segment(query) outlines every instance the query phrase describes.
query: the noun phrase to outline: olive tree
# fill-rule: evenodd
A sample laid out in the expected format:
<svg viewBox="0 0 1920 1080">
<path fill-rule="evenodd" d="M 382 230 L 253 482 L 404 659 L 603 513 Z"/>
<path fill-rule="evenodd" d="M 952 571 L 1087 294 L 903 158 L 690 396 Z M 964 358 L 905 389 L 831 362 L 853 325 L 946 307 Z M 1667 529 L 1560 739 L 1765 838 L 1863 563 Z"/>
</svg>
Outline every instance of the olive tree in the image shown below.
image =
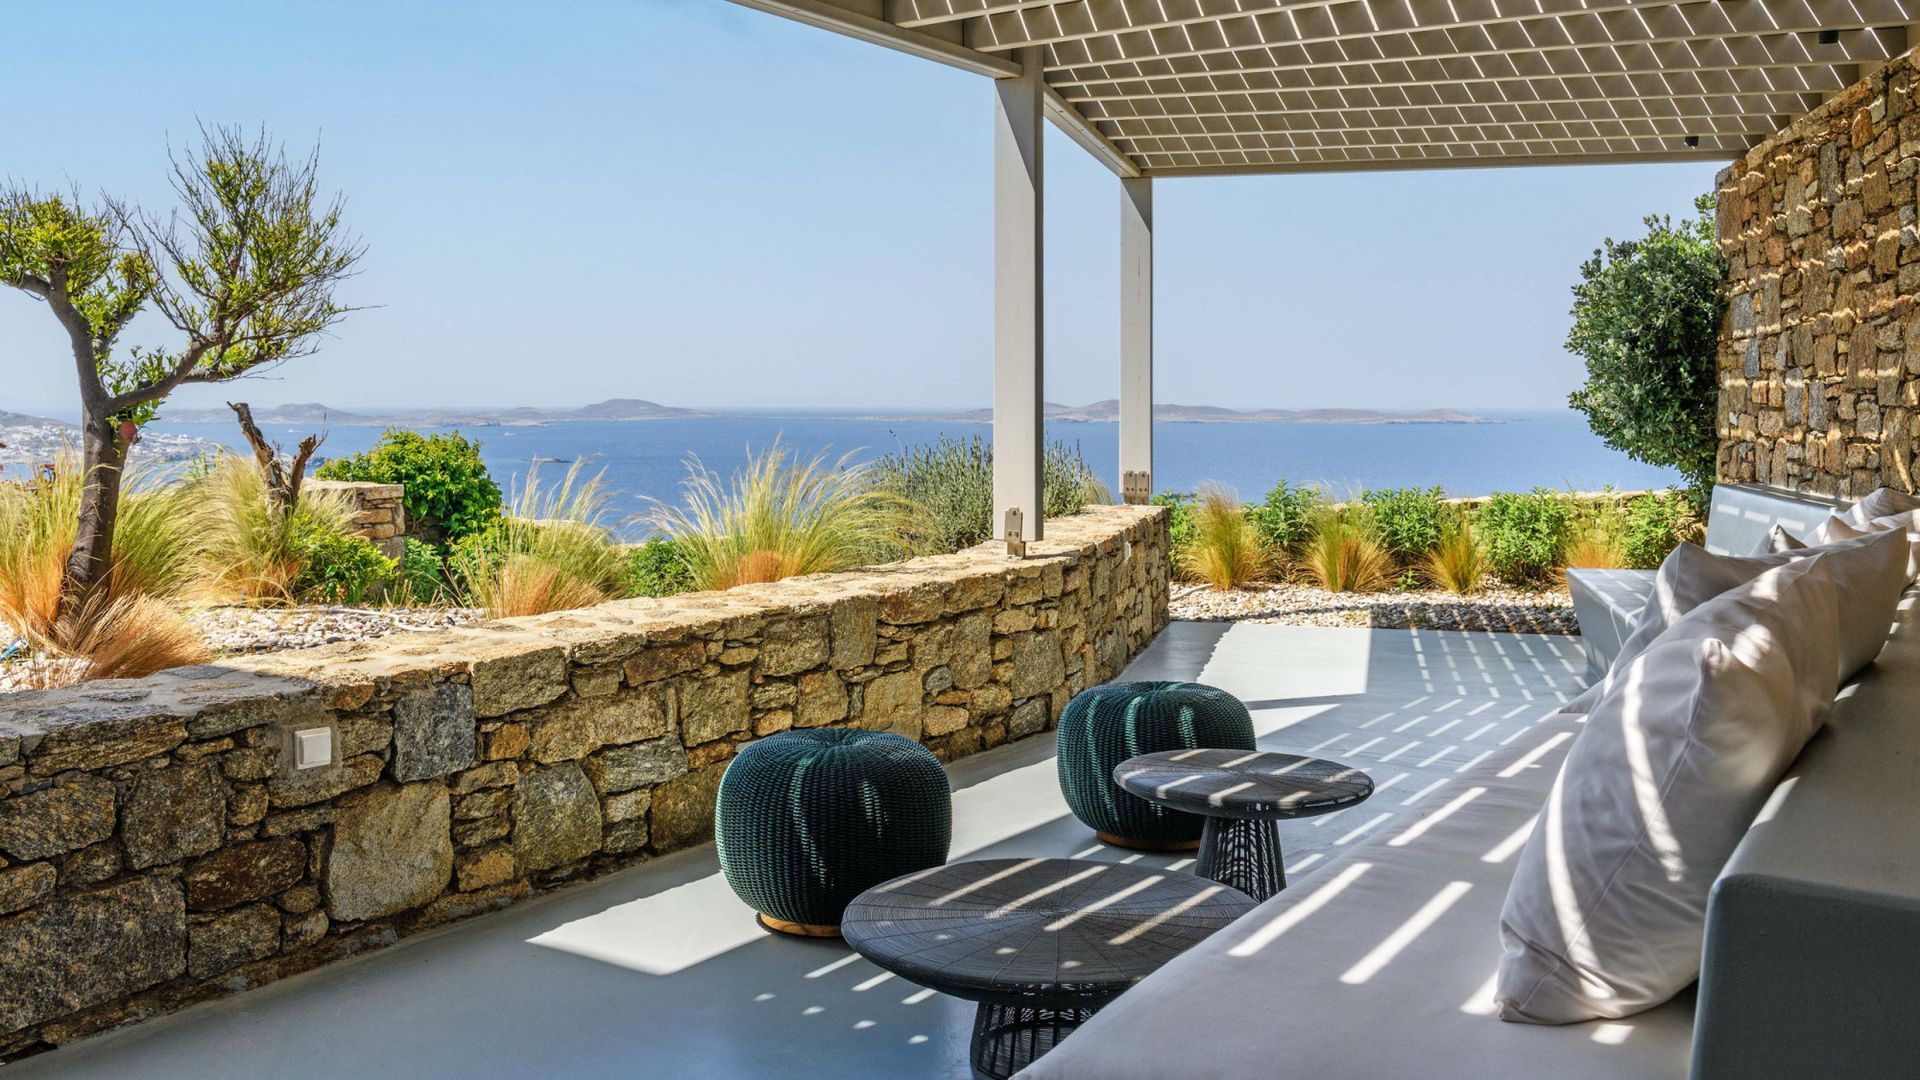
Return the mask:
<svg viewBox="0 0 1920 1080">
<path fill-rule="evenodd" d="M 1581 281 L 1574 286 L 1573 324 L 1565 346 L 1585 360 L 1588 381 L 1569 398 L 1607 445 L 1638 460 L 1677 469 L 1692 486 L 1695 503 L 1703 502 L 1716 474 L 1717 336 L 1725 305 L 1723 286 L 1727 266 L 1716 249 L 1713 221 L 1714 197 L 1710 194 L 1695 200 L 1698 217 L 1674 222 L 1664 215 L 1645 218 L 1646 237 L 1618 242 L 1609 238 L 1580 268 Z"/>
<path fill-rule="evenodd" d="M 364 248 L 341 225 L 341 197 L 321 195 L 316 184 L 317 151 L 293 160 L 263 132 L 250 136 L 236 127 L 201 128 L 198 146 L 169 158 L 176 205 L 161 216 L 107 196 L 96 204 L 11 183 L 0 189 L 0 281 L 44 303 L 66 334 L 80 390 L 83 488 L 74 543 L 61 581 L 61 619 L 68 620 L 100 590 L 107 578 L 120 491 L 129 449 L 162 401 L 180 385 L 230 381 L 313 351 L 319 336 L 351 310 L 335 300 L 336 287 L 353 272 Z M 115 349 L 130 320 L 149 308 L 164 318 L 176 340 L 168 346 Z"/>
</svg>

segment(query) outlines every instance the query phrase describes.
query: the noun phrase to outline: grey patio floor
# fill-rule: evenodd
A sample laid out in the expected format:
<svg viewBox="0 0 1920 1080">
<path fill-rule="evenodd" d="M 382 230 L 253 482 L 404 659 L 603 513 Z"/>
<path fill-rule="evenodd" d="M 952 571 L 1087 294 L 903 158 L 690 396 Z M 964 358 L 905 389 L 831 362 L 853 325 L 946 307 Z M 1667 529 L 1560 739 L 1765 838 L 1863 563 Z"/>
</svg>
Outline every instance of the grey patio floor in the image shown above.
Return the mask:
<svg viewBox="0 0 1920 1080">
<path fill-rule="evenodd" d="M 504 911 L 407 940 L 390 949 L 28 1059 L 5 1069 L 7 1078 L 392 1077 L 964 1077 L 973 1006 L 889 977 L 835 942 L 777 939 L 760 932 L 719 875 L 711 845 L 660 859 Z M 1368 770 L 1377 784 L 1374 799 L 1339 814 L 1281 825 L 1291 881 L 1307 879 L 1338 850 L 1432 804 L 1464 768 L 1526 732 L 1581 688 L 1583 665 L 1577 638 L 1175 622 L 1129 669 L 1126 677 L 1195 679 L 1222 687 L 1248 702 L 1263 747 L 1339 758 Z M 1186 868 L 1189 860 L 1130 853 L 1101 845 L 1068 812 L 1058 793 L 1050 738 L 1040 738 L 975 756 L 951 766 L 956 798 L 953 857 L 1070 856 Z"/>
</svg>

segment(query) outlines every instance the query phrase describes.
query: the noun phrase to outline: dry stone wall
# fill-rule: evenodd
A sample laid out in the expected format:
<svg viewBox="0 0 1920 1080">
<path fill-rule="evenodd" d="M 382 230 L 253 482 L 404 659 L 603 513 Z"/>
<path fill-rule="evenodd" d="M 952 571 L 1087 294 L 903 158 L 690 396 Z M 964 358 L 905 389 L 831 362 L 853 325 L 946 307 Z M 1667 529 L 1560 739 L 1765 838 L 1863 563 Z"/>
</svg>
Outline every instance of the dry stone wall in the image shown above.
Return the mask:
<svg viewBox="0 0 1920 1080">
<path fill-rule="evenodd" d="M 0 1060 L 206 998 L 255 986 L 600 871 L 708 840 L 716 787 L 729 759 L 748 741 L 794 727 L 851 726 L 898 731 L 948 759 L 1049 730 L 1073 693 L 1116 676 L 1168 621 L 1166 511 L 1152 507 L 1101 507 L 1054 523 L 1024 561 L 984 548 L 876 569 L 658 600 L 623 601 L 571 612 L 178 669 L 148 678 L 0 697 Z M 336 763 L 310 772 L 291 770 L 293 731 L 330 728 Z"/>
<path fill-rule="evenodd" d="M 406 524 L 403 506 L 404 485 L 308 479 L 303 482 L 302 491 L 306 494 L 323 494 L 343 502 L 349 513 L 349 534 L 367 537 L 388 557 L 398 559 L 403 552 Z"/>
<path fill-rule="evenodd" d="M 1718 354 L 1721 383 L 1719 478 L 1856 498 L 1883 484 L 1914 491 L 1914 427 L 1920 420 L 1920 233 L 1915 226 L 1920 181 L 1920 111 L 1915 108 L 1913 59 L 1895 60 L 1799 120 L 1725 170 L 1718 179 L 1718 237 L 1729 264 L 1729 309 Z"/>
</svg>

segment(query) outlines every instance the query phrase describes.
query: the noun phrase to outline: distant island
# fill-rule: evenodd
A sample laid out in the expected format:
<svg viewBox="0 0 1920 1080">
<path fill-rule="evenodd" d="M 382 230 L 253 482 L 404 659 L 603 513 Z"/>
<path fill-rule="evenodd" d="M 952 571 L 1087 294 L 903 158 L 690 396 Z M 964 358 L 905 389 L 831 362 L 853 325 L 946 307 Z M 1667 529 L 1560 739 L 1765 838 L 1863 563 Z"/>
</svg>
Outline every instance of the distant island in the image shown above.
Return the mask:
<svg viewBox="0 0 1920 1080">
<path fill-rule="evenodd" d="M 1238 410 L 1215 406 L 1155 404 L 1153 414 L 1155 421 L 1185 423 L 1245 423 L 1249 422 L 1339 424 L 1485 424 L 1499 422 L 1455 409 L 1435 409 L 1410 412 L 1395 412 L 1364 409 Z M 1119 418 L 1119 401 L 1108 399 L 1081 406 L 1070 406 L 1049 402 L 1044 405 L 1044 420 L 1058 422 L 1113 422 Z M 887 417 L 882 419 L 913 419 L 960 422 L 991 422 L 992 409 L 977 409 L 962 412 L 929 416 Z"/>
<path fill-rule="evenodd" d="M 370 426 L 404 428 L 428 428 L 470 426 L 532 426 L 571 421 L 635 421 L 699 417 L 708 415 L 699 411 L 662 405 L 639 399 L 610 399 L 593 404 L 569 409 L 516 407 L 498 410 L 437 407 L 378 414 L 358 413 L 314 403 L 303 403 L 253 408 L 256 421 L 263 424 L 322 426 Z M 233 423 L 235 415 L 228 408 L 172 409 L 163 407 L 158 420 L 174 423 Z"/>
</svg>

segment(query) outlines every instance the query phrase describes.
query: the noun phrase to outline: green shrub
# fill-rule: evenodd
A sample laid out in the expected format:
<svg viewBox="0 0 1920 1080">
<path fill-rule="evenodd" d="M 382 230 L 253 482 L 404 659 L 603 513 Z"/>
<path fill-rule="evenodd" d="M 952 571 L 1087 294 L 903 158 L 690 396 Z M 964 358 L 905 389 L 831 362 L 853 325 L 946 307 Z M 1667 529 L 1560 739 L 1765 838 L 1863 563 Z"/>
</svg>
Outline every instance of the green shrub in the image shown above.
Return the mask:
<svg viewBox="0 0 1920 1080">
<path fill-rule="evenodd" d="M 1293 485 L 1283 479 L 1268 491 L 1262 503 L 1248 508 L 1247 513 L 1264 545 L 1275 554 L 1298 555 L 1312 537 L 1316 510 L 1325 499 L 1318 488 L 1308 485 Z"/>
<path fill-rule="evenodd" d="M 1535 585 L 1547 581 L 1562 566 L 1573 531 L 1574 510 L 1569 499 L 1549 489 L 1539 488 L 1527 493 L 1496 493 L 1481 507 L 1475 529 L 1483 543 L 1493 574 L 1510 584 Z"/>
<path fill-rule="evenodd" d="M 970 547 L 1001 535 L 1002 531 L 992 519 L 993 503 L 992 449 L 981 436 L 966 439 L 944 436 L 932 443 L 913 446 L 875 460 L 869 469 L 875 487 L 919 507 L 914 548 L 929 552 L 951 552 Z M 1047 517 L 1062 517 L 1080 512 L 1089 503 L 1108 502 L 1109 492 L 1085 462 L 1077 445 L 1055 442 L 1046 447 L 1043 457 L 1043 509 Z"/>
<path fill-rule="evenodd" d="M 502 496 L 480 456 L 480 444 L 455 432 L 425 436 L 413 431 L 389 429 L 372 450 L 323 463 L 316 476 L 332 480 L 404 484 L 403 505 L 409 532 L 424 539 L 454 541 L 478 533 L 500 517 Z"/>
<path fill-rule="evenodd" d="M 1194 495 L 1167 491 L 1151 497 L 1151 505 L 1167 507 L 1169 511 L 1169 558 L 1172 566 L 1177 570 L 1181 566 L 1186 553 L 1198 540 L 1198 527 L 1194 512 Z"/>
<path fill-rule="evenodd" d="M 1622 556 L 1627 566 L 1639 569 L 1657 568 L 1666 557 L 1696 527 L 1691 502 L 1684 495 L 1669 492 L 1639 496 L 1627 502 L 1625 528 L 1622 540 Z"/>
<path fill-rule="evenodd" d="M 1363 499 L 1370 511 L 1379 541 L 1402 567 L 1415 566 L 1441 544 L 1447 521 L 1447 507 L 1440 487 L 1426 489 L 1410 488 L 1384 489 L 1364 492 Z"/>
<path fill-rule="evenodd" d="M 629 551 L 626 567 L 626 590 L 629 596 L 662 597 L 690 591 L 694 588 L 693 574 L 682 545 L 672 538 L 654 537 Z"/>
<path fill-rule="evenodd" d="M 1676 468 L 1693 486 L 1688 497 L 1702 509 L 1714 479 L 1718 443 L 1715 420 L 1719 392 L 1717 366 L 1718 332 L 1726 304 L 1722 289 L 1727 269 L 1714 237 L 1714 196 L 1696 199 L 1697 217 L 1675 223 L 1664 217 L 1648 217 L 1645 238 L 1621 242 L 1608 239 L 1580 268 L 1582 281 L 1574 286 L 1573 324 L 1565 346 L 1585 360 L 1588 380 L 1569 400 L 1606 444 L 1640 461 Z"/>
<path fill-rule="evenodd" d="M 404 540 L 402 555 L 397 566 L 395 584 L 398 601 L 406 604 L 423 605 L 435 603 L 448 596 L 450 592 L 447 581 L 444 550 L 434 545 L 409 537 Z"/>
<path fill-rule="evenodd" d="M 290 547 L 300 562 L 300 568 L 291 585 L 291 591 L 297 597 L 335 604 L 360 604 L 377 597 L 395 577 L 396 563 L 382 554 L 374 544 L 364 537 L 344 535 L 312 519 L 296 518 Z"/>
</svg>

